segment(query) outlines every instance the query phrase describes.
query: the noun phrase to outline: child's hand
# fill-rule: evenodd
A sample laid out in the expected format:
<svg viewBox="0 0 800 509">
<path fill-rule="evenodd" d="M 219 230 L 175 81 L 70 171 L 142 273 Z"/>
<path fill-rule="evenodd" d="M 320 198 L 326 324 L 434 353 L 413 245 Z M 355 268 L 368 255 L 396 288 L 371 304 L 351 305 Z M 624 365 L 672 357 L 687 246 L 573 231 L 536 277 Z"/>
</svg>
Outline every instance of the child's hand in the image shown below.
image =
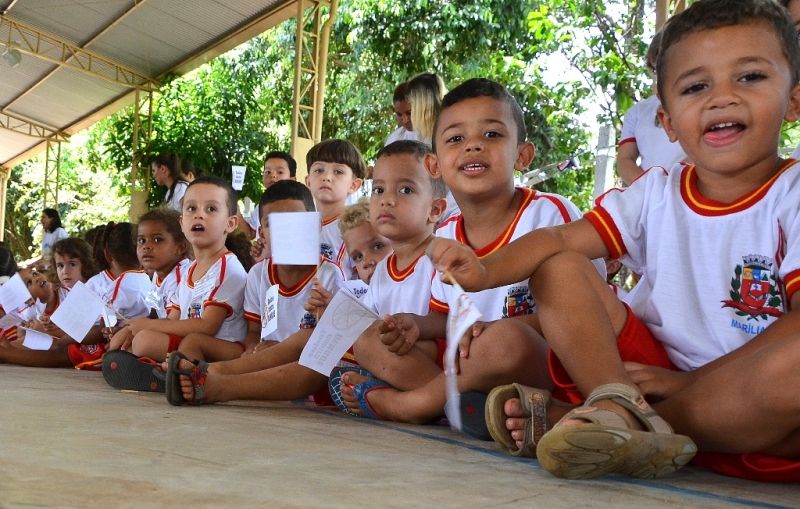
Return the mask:
<svg viewBox="0 0 800 509">
<path fill-rule="evenodd" d="M 464 359 L 468 358 L 471 344 L 472 341 L 480 335 L 491 322 L 476 321 L 464 334 L 459 343 L 459 355 L 457 359 Z M 460 373 L 460 368 L 458 370 Z"/>
<path fill-rule="evenodd" d="M 58 350 L 66 347 L 70 344 L 74 342 L 70 337 L 65 334 L 59 336 L 55 336 L 52 343 L 51 350 Z"/>
<path fill-rule="evenodd" d="M 253 242 L 250 250 L 250 254 L 254 261 L 256 263 L 268 257 L 269 255 L 269 251 L 268 247 L 264 241 L 259 238 Z"/>
<path fill-rule="evenodd" d="M 321 315 L 332 299 L 332 293 L 330 292 L 322 286 L 316 277 L 312 282 L 312 286 L 307 303 L 304 305 L 304 309 L 309 312 Z"/>
<path fill-rule="evenodd" d="M 473 292 L 482 290 L 486 288 L 487 275 L 485 267 L 481 263 L 472 248 L 456 241 L 437 237 L 430 243 L 426 252 L 437 270 L 442 272 L 442 281 L 448 284 L 453 284 L 444 272 L 453 276 L 458 284 L 462 286 L 464 290 Z"/>
<path fill-rule="evenodd" d="M 144 317 L 134 318 L 126 320 L 126 327 L 130 329 L 130 332 L 134 335 L 138 334 L 141 330 L 145 330 L 151 321 L 151 319 Z"/>
<path fill-rule="evenodd" d="M 134 335 L 131 330 L 130 327 L 126 326 L 116 332 L 109 340 L 109 350 L 121 350 L 130 351 L 131 346 Z"/>
<path fill-rule="evenodd" d="M 379 335 L 382 343 L 387 346 L 389 351 L 401 356 L 407 354 L 413 347 L 419 336 L 419 329 L 415 321 L 409 314 L 385 315 L 379 326 Z"/>
<path fill-rule="evenodd" d="M 645 365 L 633 362 L 625 362 L 624 364 L 627 371 L 632 380 L 636 383 L 643 395 L 653 397 L 657 399 L 665 399 L 673 395 L 692 383 L 692 374 L 689 372 L 676 371 L 658 367 Z"/>
<path fill-rule="evenodd" d="M 251 353 L 255 353 L 264 350 L 277 344 L 278 344 L 278 342 L 273 340 L 270 340 L 266 341 L 261 341 L 254 346 Z"/>
</svg>

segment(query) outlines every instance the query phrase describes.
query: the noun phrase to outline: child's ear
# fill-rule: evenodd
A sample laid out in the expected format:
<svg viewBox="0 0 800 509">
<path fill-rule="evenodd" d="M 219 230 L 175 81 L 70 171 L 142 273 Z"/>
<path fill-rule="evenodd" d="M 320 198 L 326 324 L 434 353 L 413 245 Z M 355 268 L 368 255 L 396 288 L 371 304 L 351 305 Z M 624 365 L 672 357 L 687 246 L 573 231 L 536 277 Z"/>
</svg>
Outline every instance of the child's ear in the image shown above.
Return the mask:
<svg viewBox="0 0 800 509">
<path fill-rule="evenodd" d="M 800 119 L 800 83 L 794 85 L 790 91 L 787 110 L 783 120 L 789 122 L 794 122 Z"/>
<path fill-rule="evenodd" d="M 353 180 L 350 186 L 348 193 L 348 195 L 353 193 L 357 191 L 361 186 L 363 181 L 361 178 L 353 178 Z"/>
<path fill-rule="evenodd" d="M 665 109 L 662 104 L 658 108 L 657 113 L 657 117 L 659 122 L 664 129 L 668 137 L 671 142 L 676 142 L 678 139 L 677 134 L 673 128 L 671 124 L 671 117 Z"/>
<path fill-rule="evenodd" d="M 514 165 L 514 169 L 518 171 L 526 170 L 529 167 L 535 156 L 536 152 L 534 145 L 529 142 L 522 142 L 517 148 L 517 158 Z"/>
<path fill-rule="evenodd" d="M 423 160 L 423 164 L 430 175 L 434 178 L 442 178 L 441 172 L 438 163 L 438 158 L 433 154 L 426 154 Z"/>
<path fill-rule="evenodd" d="M 429 216 L 428 218 L 429 224 L 437 224 L 445 212 L 447 208 L 447 200 L 443 198 L 435 198 L 432 203 Z"/>
<path fill-rule="evenodd" d="M 235 231 L 237 229 L 238 225 L 238 219 L 237 215 L 233 215 L 228 217 L 228 222 L 225 231 L 227 233 L 231 233 Z"/>
</svg>

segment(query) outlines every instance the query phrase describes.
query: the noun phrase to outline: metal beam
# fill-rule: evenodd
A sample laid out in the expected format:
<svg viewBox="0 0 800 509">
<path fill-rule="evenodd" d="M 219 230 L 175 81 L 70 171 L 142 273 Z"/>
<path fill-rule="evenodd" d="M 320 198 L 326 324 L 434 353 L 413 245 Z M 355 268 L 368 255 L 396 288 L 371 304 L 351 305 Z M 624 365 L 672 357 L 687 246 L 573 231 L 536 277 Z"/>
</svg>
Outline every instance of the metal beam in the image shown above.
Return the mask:
<svg viewBox="0 0 800 509">
<path fill-rule="evenodd" d="M 4 241 L 5 225 L 5 215 L 7 200 L 7 186 L 11 171 L 7 167 L 0 166 L 0 242 Z"/>
<path fill-rule="evenodd" d="M 656 31 L 660 31 L 670 16 L 682 12 L 692 0 L 656 0 Z"/>
<path fill-rule="evenodd" d="M 9 112 L 0 108 L 0 127 L 33 137 L 44 139 L 52 138 L 53 139 L 58 139 L 62 141 L 67 141 L 69 137 L 58 129 L 38 123 L 26 118 Z"/>
<path fill-rule="evenodd" d="M 133 0 L 133 5 L 126 11 L 92 36 L 88 40 L 83 42 L 80 47 L 85 49 L 102 36 L 139 8 L 146 0 Z M 6 104 L 4 108 L 8 108 L 35 90 L 60 69 L 64 66 L 62 65 L 57 65 L 25 90 L 19 94 Z"/>
<path fill-rule="evenodd" d="M 131 184 L 131 202 L 129 210 L 129 218 L 132 223 L 138 222 L 138 218 L 148 209 L 147 202 L 149 191 L 149 182 L 150 172 L 148 168 L 143 167 L 143 158 L 149 151 L 152 135 L 153 91 L 141 91 L 137 89 L 135 92 L 133 118 L 132 141 Z"/>
<path fill-rule="evenodd" d="M 97 53 L 80 47 L 51 34 L 42 31 L 32 26 L 12 19 L 4 15 L 0 15 L 0 38 L 7 46 L 15 48 L 24 53 L 50 62 L 60 66 L 76 70 L 107 81 L 130 88 L 156 89 L 157 85 L 152 79 Z"/>
</svg>

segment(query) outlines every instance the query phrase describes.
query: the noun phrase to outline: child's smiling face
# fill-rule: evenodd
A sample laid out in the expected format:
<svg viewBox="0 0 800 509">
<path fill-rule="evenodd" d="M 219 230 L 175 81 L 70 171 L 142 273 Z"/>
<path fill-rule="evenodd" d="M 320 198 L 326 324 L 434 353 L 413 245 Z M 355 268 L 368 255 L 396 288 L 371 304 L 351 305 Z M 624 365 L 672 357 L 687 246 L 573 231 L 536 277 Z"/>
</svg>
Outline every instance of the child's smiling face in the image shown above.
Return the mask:
<svg viewBox="0 0 800 509">
<path fill-rule="evenodd" d="M 460 197 L 494 196 L 501 187 L 513 189 L 513 171 L 526 169 L 535 154 L 532 144 L 518 141 L 517 127 L 509 104 L 499 99 L 482 96 L 466 99 L 444 109 L 440 114 L 435 135 L 436 153 L 429 168 L 435 174 L 440 174 L 458 202 Z"/>
<path fill-rule="evenodd" d="M 783 120 L 795 120 L 800 99 L 799 87 L 793 83 L 790 65 L 774 29 L 762 21 L 698 31 L 688 34 L 666 50 L 661 82 L 663 107 L 660 117 L 671 140 L 680 142 L 689 159 L 696 164 L 699 178 L 729 178 L 747 174 L 752 182 L 761 181 L 775 170 L 780 133 Z"/>
</svg>

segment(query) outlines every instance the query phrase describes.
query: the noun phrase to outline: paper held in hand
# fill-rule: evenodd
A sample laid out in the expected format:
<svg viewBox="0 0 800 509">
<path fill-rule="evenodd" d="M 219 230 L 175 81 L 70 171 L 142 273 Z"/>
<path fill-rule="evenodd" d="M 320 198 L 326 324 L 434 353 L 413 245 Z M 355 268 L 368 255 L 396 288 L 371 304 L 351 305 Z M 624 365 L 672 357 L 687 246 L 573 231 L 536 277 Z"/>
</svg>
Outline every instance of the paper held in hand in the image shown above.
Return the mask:
<svg viewBox="0 0 800 509">
<path fill-rule="evenodd" d="M 49 319 L 75 341 L 82 342 L 88 332 L 101 316 L 109 314 L 105 305 L 100 297 L 82 283 L 77 282 Z"/>
<path fill-rule="evenodd" d="M 49 350 L 53 343 L 53 337 L 47 334 L 32 329 L 22 328 L 25 331 L 22 345 L 31 350 Z"/>
<path fill-rule="evenodd" d="M 473 324 L 483 317 L 474 303 L 452 277 L 448 274 L 457 296 L 454 304 L 450 305 L 446 328 L 447 346 L 444 358 L 444 364 L 446 379 L 446 398 L 445 413 L 452 429 L 461 431 L 462 427 L 460 408 L 460 393 L 457 386 L 457 380 L 456 359 L 459 354 L 458 349 L 460 340 Z"/>
<path fill-rule="evenodd" d="M 0 304 L 6 312 L 10 312 L 22 307 L 29 301 L 32 297 L 21 277 L 18 272 L 0 287 Z"/>
<path fill-rule="evenodd" d="M 320 260 L 320 231 L 321 227 L 320 216 L 318 212 L 287 212 L 285 213 L 270 213 L 268 219 L 271 248 L 271 259 L 273 264 L 294 265 L 318 265 Z"/>
<path fill-rule="evenodd" d="M 314 370 L 327 377 L 348 349 L 353 345 L 356 340 L 371 324 L 380 319 L 379 315 L 359 302 L 357 298 L 348 290 L 340 289 L 328 305 L 301 354 L 299 364 Z"/>
</svg>

